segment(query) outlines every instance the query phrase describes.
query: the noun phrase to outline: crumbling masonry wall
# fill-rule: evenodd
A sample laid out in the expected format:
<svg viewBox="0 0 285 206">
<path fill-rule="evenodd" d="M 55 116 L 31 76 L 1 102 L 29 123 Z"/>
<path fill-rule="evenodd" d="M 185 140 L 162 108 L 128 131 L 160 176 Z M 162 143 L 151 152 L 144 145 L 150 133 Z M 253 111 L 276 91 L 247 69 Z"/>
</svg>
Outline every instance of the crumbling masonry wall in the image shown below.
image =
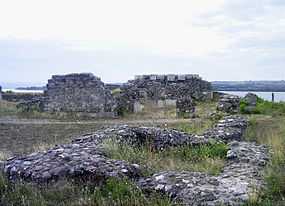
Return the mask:
<svg viewBox="0 0 285 206">
<path fill-rule="evenodd" d="M 0 85 L 0 100 L 2 100 L 2 87 Z"/>
<path fill-rule="evenodd" d="M 54 112 L 58 111 L 67 112 L 86 112 L 95 113 L 99 116 L 106 117 L 115 115 L 115 109 L 116 105 L 110 90 L 106 89 L 101 79 L 97 77 L 90 73 L 83 73 L 81 74 L 55 75 L 51 77 L 53 79 L 48 80 L 47 89 L 45 93 L 44 111 Z"/>
<path fill-rule="evenodd" d="M 125 107 L 124 109 L 133 113 L 134 109 L 134 105 L 137 105 L 138 103 L 142 104 L 146 101 L 151 101 L 156 102 L 159 106 L 163 100 L 163 104 L 167 105 L 168 102 L 175 102 L 181 98 L 190 100 L 193 99 L 200 100 L 204 98 L 205 96 L 204 92 L 208 92 L 211 91 L 211 83 L 204 80 L 198 75 L 192 74 L 178 75 L 171 74 L 167 75 L 140 75 L 136 76 L 134 80 L 129 81 L 121 87 L 121 95 L 117 98 L 120 107 Z"/>
<path fill-rule="evenodd" d="M 176 75 L 170 74 L 172 75 L 140 75 L 135 77 L 135 80 L 131 80 L 126 83 L 123 88 L 128 93 L 130 97 L 135 99 L 146 98 L 154 100 L 165 99 L 177 99 L 183 97 L 191 97 L 197 99 L 201 98 L 203 96 L 203 92 L 210 91 L 211 89 L 211 84 L 203 79 L 197 75 L 192 74 L 182 75 Z"/>
</svg>

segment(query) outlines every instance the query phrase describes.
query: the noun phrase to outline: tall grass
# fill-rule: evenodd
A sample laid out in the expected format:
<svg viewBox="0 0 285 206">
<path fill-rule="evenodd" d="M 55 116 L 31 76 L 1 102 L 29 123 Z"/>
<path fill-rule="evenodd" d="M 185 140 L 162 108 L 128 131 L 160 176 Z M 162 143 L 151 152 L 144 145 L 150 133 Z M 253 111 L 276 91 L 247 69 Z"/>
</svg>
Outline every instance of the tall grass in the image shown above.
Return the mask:
<svg viewBox="0 0 285 206">
<path fill-rule="evenodd" d="M 285 126 L 285 118 L 283 117 L 276 118 L 260 117 L 252 117 L 249 128 L 247 132 L 247 136 L 248 140 L 253 141 L 270 146 L 272 153 L 270 162 L 267 167 L 265 171 L 264 176 L 266 183 L 266 188 L 257 200 L 250 204 L 253 205 L 285 205 Z"/>
<path fill-rule="evenodd" d="M 6 177 L 0 174 L 0 205 L 11 206 L 85 206 L 111 206 L 115 205 L 120 206 L 164 206 L 173 205 L 169 198 L 163 196 L 155 193 L 147 197 L 142 192 L 135 184 L 128 180 L 120 180 L 113 178 L 106 180 L 105 184 L 100 187 L 93 184 L 80 184 L 80 185 L 66 181 L 61 181 L 56 184 L 45 187 L 36 186 L 28 183 L 18 182 L 14 184 L 8 181 Z"/>
<path fill-rule="evenodd" d="M 143 145 L 139 147 L 134 147 L 126 144 L 118 143 L 112 140 L 106 140 L 102 145 L 108 156 L 114 159 L 121 159 L 133 163 L 146 166 L 146 174 L 166 170 L 176 170 L 180 171 L 184 170 L 193 171 L 206 172 L 210 174 L 219 174 L 224 166 L 224 160 L 226 156 L 227 150 L 227 146 L 224 144 L 219 144 L 205 145 L 196 147 L 184 146 L 174 148 L 170 148 L 162 151 L 155 151 L 150 147 L 146 145 Z"/>
</svg>

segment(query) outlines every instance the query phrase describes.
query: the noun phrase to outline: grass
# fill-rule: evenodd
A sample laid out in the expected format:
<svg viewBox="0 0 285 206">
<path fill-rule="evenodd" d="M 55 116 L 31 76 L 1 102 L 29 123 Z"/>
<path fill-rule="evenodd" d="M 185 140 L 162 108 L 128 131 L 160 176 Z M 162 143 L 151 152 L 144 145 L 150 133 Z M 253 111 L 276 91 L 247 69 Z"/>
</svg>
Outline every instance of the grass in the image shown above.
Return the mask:
<svg viewBox="0 0 285 206">
<path fill-rule="evenodd" d="M 272 102 L 264 100 L 260 98 L 257 99 L 257 104 L 255 108 L 251 110 L 250 111 L 246 109 L 248 105 L 247 104 L 244 100 L 241 100 L 240 105 L 240 112 L 243 114 L 261 114 L 265 115 L 278 116 L 285 115 L 285 102 Z"/>
<path fill-rule="evenodd" d="M 224 165 L 224 160 L 226 156 L 227 150 L 227 146 L 224 144 L 213 144 L 200 146 L 196 147 L 184 146 L 173 148 L 166 149 L 163 151 L 153 151 L 153 149 L 147 145 L 143 145 L 139 147 L 134 147 L 126 144 L 118 143 L 112 140 L 107 140 L 102 144 L 103 148 L 106 152 L 109 157 L 115 159 L 121 159 L 133 163 L 146 166 L 146 174 L 167 170 L 171 170 L 184 171 L 182 170 L 204 172 L 215 175 L 220 173 Z"/>
<path fill-rule="evenodd" d="M 120 180 L 113 178 L 109 179 L 100 187 L 90 184 L 80 184 L 80 185 L 63 180 L 55 185 L 50 185 L 46 187 L 40 187 L 27 183 L 17 182 L 14 184 L 10 182 L 2 175 L 0 175 L 0 205 L 11 206 L 52 206 L 56 205 L 63 206 L 111 206 L 115 205 L 120 206 L 163 206 L 173 205 L 170 199 L 159 194 L 153 194 L 147 197 L 142 192 L 135 184 L 127 180 Z"/>
<path fill-rule="evenodd" d="M 168 128 L 172 128 L 177 130 L 180 131 L 190 134 L 198 134 L 202 133 L 208 129 L 212 128 L 212 127 L 214 124 L 216 122 L 209 119 L 205 119 L 203 120 L 199 119 L 197 120 L 192 120 L 188 122 L 182 122 L 172 123 L 165 126 Z"/>
<path fill-rule="evenodd" d="M 0 100 L 0 116 L 15 115 L 18 113 L 18 110 L 16 106 L 16 103 L 4 101 L 5 100 Z"/>
<path fill-rule="evenodd" d="M 264 144 L 269 145 L 272 151 L 271 160 L 267 167 L 265 171 L 264 176 L 266 183 L 266 187 L 264 191 L 253 201 L 247 205 L 258 205 L 267 206 L 280 205 L 280 206 L 285 204 L 285 126 L 285 118 L 283 117 L 254 116 L 251 119 L 249 128 L 246 136 L 248 141 L 255 141 L 260 144 Z"/>
<path fill-rule="evenodd" d="M 1 153 L 5 154 L 16 155 L 27 154 L 36 151 L 41 151 L 56 144 L 60 144 L 68 142 L 74 137 L 87 133 L 94 132 L 102 127 L 103 125 L 99 123 L 78 124 L 76 122 L 72 123 L 67 123 L 55 124 L 51 123 L 45 124 L 9 124 L 0 124 L 0 141 L 1 139 L 0 149 Z"/>
</svg>

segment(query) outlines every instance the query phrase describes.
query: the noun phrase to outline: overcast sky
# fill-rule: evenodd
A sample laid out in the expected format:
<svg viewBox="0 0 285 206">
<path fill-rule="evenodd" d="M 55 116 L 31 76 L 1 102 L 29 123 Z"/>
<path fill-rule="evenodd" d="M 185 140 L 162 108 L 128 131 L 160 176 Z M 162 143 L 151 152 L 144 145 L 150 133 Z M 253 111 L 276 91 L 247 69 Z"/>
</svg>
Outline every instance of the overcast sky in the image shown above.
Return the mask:
<svg viewBox="0 0 285 206">
<path fill-rule="evenodd" d="M 135 74 L 164 73 L 197 73 L 207 80 L 276 80 L 285 79 L 285 0 L 119 0 L 0 0 L 0 85 L 6 82 L 29 82 L 33 84 L 45 84 L 51 75 L 82 72 L 91 72 L 100 77 L 106 82 L 123 82 L 132 78 Z"/>
</svg>

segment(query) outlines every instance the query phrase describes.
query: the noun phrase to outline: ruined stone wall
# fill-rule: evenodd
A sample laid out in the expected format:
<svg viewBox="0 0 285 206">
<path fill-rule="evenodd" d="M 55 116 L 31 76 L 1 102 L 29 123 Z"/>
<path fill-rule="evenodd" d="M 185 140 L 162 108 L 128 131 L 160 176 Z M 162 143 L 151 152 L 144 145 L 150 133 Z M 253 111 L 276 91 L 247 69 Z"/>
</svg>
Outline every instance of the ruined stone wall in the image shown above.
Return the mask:
<svg viewBox="0 0 285 206">
<path fill-rule="evenodd" d="M 0 100 L 2 100 L 2 87 L 0 85 Z"/>
<path fill-rule="evenodd" d="M 168 75 L 142 75 L 136 76 L 134 80 L 129 81 L 121 87 L 121 96 L 118 97 L 119 106 L 123 107 L 128 111 L 133 112 L 133 105 L 138 102 L 142 104 L 146 101 L 151 100 L 155 102 L 159 105 L 161 101 L 165 102 L 173 100 L 173 102 L 178 100 L 182 98 L 201 100 L 205 97 L 205 92 L 211 91 L 211 84 L 197 75 L 185 74 L 187 75 L 175 75 L 172 74 Z"/>
<path fill-rule="evenodd" d="M 140 99 L 145 98 L 153 100 L 168 99 L 177 99 L 181 97 L 191 97 L 195 99 L 199 99 L 203 96 L 203 92 L 210 91 L 211 89 L 211 85 L 208 81 L 203 80 L 197 75 L 174 75 L 146 75 L 136 76 L 134 80 L 130 80 L 127 84 L 123 85 L 122 89 L 128 94 L 131 99 Z"/>
<path fill-rule="evenodd" d="M 44 105 L 44 110 L 54 112 L 52 111 L 73 112 L 86 112 L 95 113 L 102 117 L 113 116 L 115 115 L 115 102 L 111 94 L 110 90 L 106 89 L 104 83 L 97 77 L 92 74 L 88 73 L 84 73 L 80 74 L 58 75 L 53 75 L 52 79 L 48 80 L 47 89 L 45 93 L 46 99 Z"/>
</svg>

